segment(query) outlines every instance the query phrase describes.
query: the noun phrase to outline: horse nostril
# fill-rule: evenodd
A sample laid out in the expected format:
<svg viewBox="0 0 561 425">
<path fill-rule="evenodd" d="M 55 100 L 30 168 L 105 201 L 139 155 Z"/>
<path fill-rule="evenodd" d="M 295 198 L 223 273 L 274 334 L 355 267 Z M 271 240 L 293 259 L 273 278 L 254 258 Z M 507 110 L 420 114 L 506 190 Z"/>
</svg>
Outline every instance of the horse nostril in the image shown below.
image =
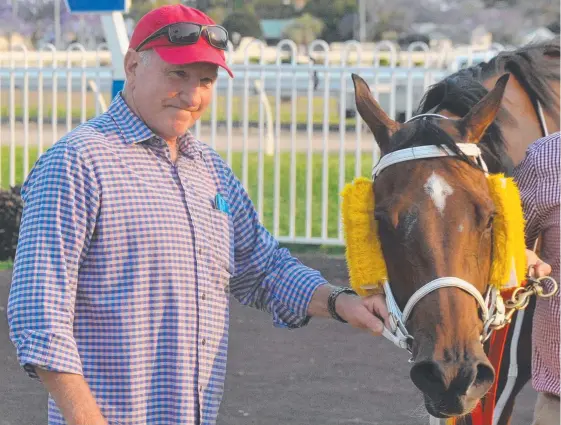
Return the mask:
<svg viewBox="0 0 561 425">
<path fill-rule="evenodd" d="M 478 363 L 476 371 L 476 376 L 473 385 L 477 386 L 484 385 L 491 385 L 494 381 L 495 377 L 495 373 L 493 368 L 489 364 L 483 363 Z"/>
<path fill-rule="evenodd" d="M 423 392 L 431 393 L 437 391 L 442 391 L 444 388 L 443 376 L 442 371 L 438 363 L 431 361 L 422 361 L 412 367 L 410 374 L 413 383 Z"/>
</svg>

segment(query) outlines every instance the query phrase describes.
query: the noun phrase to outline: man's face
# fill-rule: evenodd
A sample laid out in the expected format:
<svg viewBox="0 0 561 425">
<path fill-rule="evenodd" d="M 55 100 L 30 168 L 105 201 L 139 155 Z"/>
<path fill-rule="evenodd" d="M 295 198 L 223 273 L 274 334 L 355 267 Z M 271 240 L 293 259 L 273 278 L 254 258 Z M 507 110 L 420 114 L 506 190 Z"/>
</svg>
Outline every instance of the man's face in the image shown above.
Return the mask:
<svg viewBox="0 0 561 425">
<path fill-rule="evenodd" d="M 140 54 L 130 50 L 125 58 L 125 66 L 127 81 L 127 91 L 130 96 L 131 106 L 140 117 L 154 133 L 166 140 L 174 139 L 184 134 L 200 117 L 212 100 L 212 89 L 217 77 L 217 66 L 209 63 L 198 63 L 183 65 L 174 65 L 164 62 L 155 51 Z"/>
</svg>

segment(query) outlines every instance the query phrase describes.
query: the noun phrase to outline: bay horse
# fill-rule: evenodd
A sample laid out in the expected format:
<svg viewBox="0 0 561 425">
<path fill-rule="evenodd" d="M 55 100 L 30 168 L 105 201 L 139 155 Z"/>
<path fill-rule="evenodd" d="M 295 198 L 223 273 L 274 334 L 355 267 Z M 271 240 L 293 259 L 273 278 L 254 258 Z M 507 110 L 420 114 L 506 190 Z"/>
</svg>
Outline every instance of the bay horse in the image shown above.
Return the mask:
<svg viewBox="0 0 561 425">
<path fill-rule="evenodd" d="M 410 374 L 412 381 L 423 394 L 427 411 L 435 418 L 462 418 L 473 410 L 495 381 L 495 372 L 484 350 L 481 338 L 484 332 L 484 324 L 481 318 L 482 294 L 486 293 L 491 266 L 494 207 L 483 168 L 461 149 L 459 143 L 465 146 L 482 146 L 484 135 L 500 110 L 502 98 L 509 78 L 507 74 L 498 79 L 494 88 L 478 102 L 460 119 L 432 115 L 402 123 L 392 120 L 375 100 L 366 82 L 357 75 L 353 74 L 357 110 L 373 133 L 381 152 L 381 160 L 397 151 L 402 154 L 418 147 L 445 147 L 453 156 L 419 158 L 414 155 L 391 164 L 374 177 L 375 217 L 378 224 L 378 234 L 394 298 L 401 311 L 417 296 L 414 308 L 410 310 L 405 324 L 411 337 L 412 368 Z M 442 279 L 462 281 L 464 286 L 441 286 L 419 297 L 420 290 Z"/>
<path fill-rule="evenodd" d="M 471 108 L 487 94 L 502 73 L 509 72 L 511 76 L 503 97 L 497 119 L 490 125 L 482 139 L 481 146 L 486 154 L 485 159 L 491 173 L 502 172 L 508 176 L 524 157 L 527 147 L 537 139 L 553 132 L 559 131 L 560 107 L 559 103 L 560 83 L 560 46 L 558 37 L 550 41 L 530 45 L 511 51 L 502 52 L 489 61 L 462 70 L 447 77 L 429 88 L 422 99 L 416 114 L 436 113 L 452 118 L 459 118 L 465 116 Z M 517 350 L 518 374 L 511 392 L 506 399 L 496 425 L 509 425 L 516 397 L 531 377 L 532 335 L 532 318 L 536 300 L 532 300 L 522 318 L 520 339 Z M 497 399 L 501 396 L 508 378 L 513 327 L 509 331 L 498 378 Z"/>
<path fill-rule="evenodd" d="M 483 62 L 452 74 L 430 87 L 425 94 L 416 113 L 438 113 L 446 116 L 461 117 L 496 84 L 499 77 L 505 73 L 511 74 L 502 102 L 503 113 L 499 115 L 497 121 L 491 125 L 485 137 L 501 137 L 501 145 L 489 144 L 489 148 L 496 146 L 495 155 L 507 155 L 507 158 L 497 158 L 489 165 L 510 175 L 514 167 L 518 165 L 524 157 L 528 146 L 540 137 L 560 130 L 560 106 L 559 102 L 560 90 L 560 39 L 557 37 L 549 41 L 527 45 L 514 50 L 501 52 L 488 62 Z"/>
</svg>

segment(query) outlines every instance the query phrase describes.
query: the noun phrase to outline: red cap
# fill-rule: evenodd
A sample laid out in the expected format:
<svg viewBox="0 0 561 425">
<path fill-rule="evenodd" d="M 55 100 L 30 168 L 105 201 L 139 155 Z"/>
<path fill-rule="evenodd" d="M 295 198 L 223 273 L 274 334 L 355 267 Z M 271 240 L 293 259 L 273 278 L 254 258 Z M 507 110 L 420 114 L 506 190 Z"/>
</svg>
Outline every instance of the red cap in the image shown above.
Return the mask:
<svg viewBox="0 0 561 425">
<path fill-rule="evenodd" d="M 233 77 L 233 73 L 227 65 L 224 51 L 210 45 L 205 37 L 201 36 L 196 44 L 180 46 L 169 42 L 166 36 L 158 38 L 143 46 L 142 50 L 153 48 L 165 62 L 173 64 L 186 64 L 204 62 L 215 64 L 223 68 Z M 180 22 L 188 22 L 206 25 L 214 25 L 215 23 L 212 19 L 199 10 L 180 4 L 163 6 L 150 11 L 139 20 L 133 32 L 129 45 L 129 49 L 134 49 L 144 40 L 158 30 L 167 25 Z"/>
</svg>

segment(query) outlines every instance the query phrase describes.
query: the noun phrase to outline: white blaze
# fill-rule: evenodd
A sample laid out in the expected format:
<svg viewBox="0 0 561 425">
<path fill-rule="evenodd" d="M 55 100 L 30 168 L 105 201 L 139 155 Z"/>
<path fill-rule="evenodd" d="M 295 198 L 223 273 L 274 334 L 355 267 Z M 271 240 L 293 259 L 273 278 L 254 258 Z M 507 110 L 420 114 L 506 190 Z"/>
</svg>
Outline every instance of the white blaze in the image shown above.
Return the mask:
<svg viewBox="0 0 561 425">
<path fill-rule="evenodd" d="M 442 215 L 446 205 L 446 198 L 451 195 L 453 191 L 452 187 L 448 184 L 444 178 L 433 172 L 426 182 L 424 186 L 425 192 L 430 196 L 441 215 Z"/>
</svg>

